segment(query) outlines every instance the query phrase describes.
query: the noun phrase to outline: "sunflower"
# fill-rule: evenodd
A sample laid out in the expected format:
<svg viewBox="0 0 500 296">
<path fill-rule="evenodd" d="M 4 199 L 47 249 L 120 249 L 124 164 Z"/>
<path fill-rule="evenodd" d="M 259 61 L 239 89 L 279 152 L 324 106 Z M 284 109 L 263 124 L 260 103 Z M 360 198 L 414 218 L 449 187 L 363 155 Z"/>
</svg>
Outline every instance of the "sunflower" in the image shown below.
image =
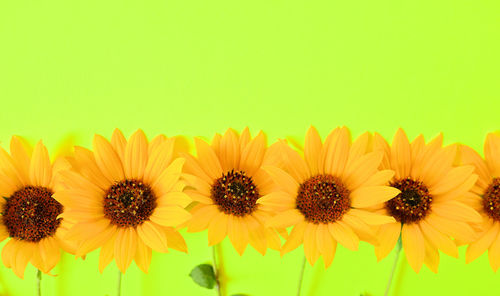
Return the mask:
<svg viewBox="0 0 500 296">
<path fill-rule="evenodd" d="M 484 147 L 485 161 L 472 148 L 465 146 L 460 146 L 461 163 L 470 164 L 475 167 L 475 172 L 479 177 L 472 191 L 477 196 L 481 197 L 477 199 L 473 199 L 469 198 L 468 203 L 480 212 L 484 218 L 482 229 L 478 239 L 470 244 L 467 249 L 466 256 L 466 262 L 468 263 L 479 257 L 483 253 L 488 250 L 490 266 L 496 272 L 500 265 L 500 134 L 490 133 L 486 139 Z"/>
<path fill-rule="evenodd" d="M 40 140 L 33 149 L 20 138 L 14 136 L 11 140 L 10 147 L 10 156 L 4 149 L 0 147 L 0 189 L 1 193 L 0 204 L 2 211 L 0 227 L 0 241 L 11 238 L 2 249 L 2 259 L 5 266 L 12 269 L 18 277 L 23 278 L 25 268 L 29 262 L 44 273 L 49 273 L 59 261 L 61 249 L 70 253 L 74 252 L 74 245 L 65 241 L 64 236 L 71 224 L 68 220 L 60 217 L 66 209 L 53 197 L 59 190 L 56 179 L 57 171 L 64 167 L 64 162 L 60 157 L 55 163 L 51 163 L 47 150 Z"/>
<path fill-rule="evenodd" d="M 61 178 L 66 188 L 54 195 L 68 210 L 62 215 L 76 222 L 68 232 L 65 238 L 79 242 L 75 256 L 82 256 L 100 247 L 99 270 L 102 271 L 114 258 L 119 269 L 124 274 L 133 259 L 142 271 L 147 272 L 151 259 L 152 251 L 167 252 L 169 247 L 187 253 L 187 247 L 184 240 L 175 228 L 190 218 L 190 214 L 184 209 L 192 200 L 183 191 L 184 183 L 179 180 L 184 162 L 184 158 L 175 158 L 175 139 L 162 136 L 156 137 L 149 144 L 143 132 L 139 130 L 132 135 L 128 142 L 117 128 L 111 137 L 111 143 L 99 135 L 94 136 L 93 146 L 94 152 L 81 147 L 75 147 L 75 156 L 70 160 L 72 167 L 68 170 L 61 171 Z"/>
<path fill-rule="evenodd" d="M 396 133 L 391 148 L 379 134 L 374 135 L 374 149 L 384 151 L 384 156 L 380 169 L 391 169 L 395 171 L 394 177 L 390 180 L 389 185 L 402 191 L 399 195 L 377 208 L 377 212 L 393 216 L 396 222 L 380 226 L 377 236 L 380 244 L 374 248 L 379 261 L 386 256 L 394 247 L 400 236 L 407 260 L 415 272 L 419 272 L 424 262 L 432 272 L 437 272 L 439 263 L 439 250 L 450 256 L 458 257 L 458 252 L 455 240 L 469 242 L 475 238 L 475 232 L 469 223 L 480 223 L 482 218 L 474 209 L 462 201 L 463 197 L 468 196 L 472 187 L 477 179 L 477 175 L 473 174 L 474 166 L 453 166 L 457 155 L 457 145 L 442 146 L 442 135 L 438 136 L 426 145 L 422 134 L 410 144 L 406 135 L 401 128 Z"/>
<path fill-rule="evenodd" d="M 304 157 L 288 146 L 285 142 L 281 142 L 282 154 L 285 158 L 284 167 L 268 166 L 264 168 L 281 189 L 257 201 L 265 209 L 272 209 L 278 212 L 276 216 L 269 220 L 267 225 L 271 227 L 294 227 L 281 250 L 282 255 L 295 249 L 303 243 L 305 256 L 312 266 L 321 254 L 326 268 L 332 263 L 338 243 L 351 250 L 357 250 L 359 239 L 375 243 L 370 226 L 393 222 L 394 218 L 370 212 L 369 207 L 377 206 L 397 195 L 399 190 L 385 185 L 394 173 L 390 170 L 381 171 L 377 169 L 382 158 L 381 151 L 368 152 L 371 135 L 366 133 L 351 144 L 350 133 L 346 127 L 333 129 L 323 144 L 315 128 L 311 127 L 306 134 L 304 153 Z"/>
<path fill-rule="evenodd" d="M 188 225 L 188 232 L 198 232 L 208 229 L 208 238 L 209 246 L 216 245 L 228 236 L 236 251 L 241 255 L 249 244 L 263 255 L 268 247 L 278 250 L 281 244 L 279 236 L 274 230 L 264 228 L 265 221 L 273 214 L 259 206 L 259 200 L 273 193 L 273 184 L 266 173 L 261 167 L 275 162 L 278 158 L 272 146 L 268 149 L 265 134 L 261 132 L 252 140 L 248 128 L 245 128 L 241 135 L 229 128 L 223 136 L 217 134 L 214 138 L 211 146 L 203 140 L 196 138 L 195 142 L 197 153 L 197 158 L 186 154 L 185 177 L 191 189 L 186 189 L 186 193 L 197 203 L 191 210 L 193 216 Z"/>
</svg>

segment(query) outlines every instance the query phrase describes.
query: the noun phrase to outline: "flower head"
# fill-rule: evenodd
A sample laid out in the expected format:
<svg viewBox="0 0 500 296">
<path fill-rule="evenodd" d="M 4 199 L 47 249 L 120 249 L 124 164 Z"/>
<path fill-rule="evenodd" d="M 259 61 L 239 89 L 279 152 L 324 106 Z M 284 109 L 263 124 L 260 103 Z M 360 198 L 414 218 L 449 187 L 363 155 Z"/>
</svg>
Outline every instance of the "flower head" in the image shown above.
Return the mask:
<svg viewBox="0 0 500 296">
<path fill-rule="evenodd" d="M 198 203 L 191 211 L 193 217 L 188 224 L 188 232 L 197 232 L 208 229 L 209 246 L 221 242 L 227 235 L 237 251 L 241 256 L 249 243 L 260 253 L 265 254 L 267 248 L 279 249 L 281 243 L 278 235 L 274 230 L 264 228 L 265 221 L 271 217 L 273 213 L 263 209 L 259 204 L 259 200 L 272 193 L 274 184 L 270 180 L 266 172 L 261 169 L 263 165 L 270 164 L 278 159 L 271 146 L 268 150 L 264 133 L 260 132 L 256 137 L 252 139 L 248 129 L 244 129 L 240 136 L 234 130 L 230 129 L 222 136 L 217 134 L 210 145 L 201 139 L 195 139 L 197 157 L 186 155 L 185 176 L 191 188 L 185 191 Z"/>
<path fill-rule="evenodd" d="M 303 243 L 305 255 L 312 266 L 322 254 L 325 267 L 329 266 L 333 260 L 338 242 L 350 250 L 356 250 L 360 239 L 375 243 L 370 226 L 394 222 L 393 218 L 371 212 L 370 208 L 381 205 L 398 194 L 400 190 L 385 185 L 393 175 L 391 170 L 381 171 L 377 170 L 383 155 L 380 151 L 369 152 L 370 134 L 365 134 L 351 144 L 349 129 L 344 127 L 333 130 L 323 144 L 316 129 L 312 127 L 308 130 L 305 141 L 304 157 L 283 142 L 281 146 L 285 160 L 284 168 L 267 165 L 266 169 L 280 189 L 259 201 L 263 209 L 272 209 L 278 212 L 267 224 L 272 227 L 283 227 L 294 226 L 281 250 L 282 254 L 292 251 Z"/>
<path fill-rule="evenodd" d="M 65 166 L 61 158 L 51 164 L 47 150 L 40 140 L 34 150 L 20 138 L 13 136 L 10 147 L 10 155 L 2 148 L 0 148 L 0 195 L 5 198 L 0 198 L 0 205 L 2 212 L 0 227 L 0 242 L 10 236 L 10 239 L 2 250 L 2 259 L 6 267 L 12 268 L 16 275 L 22 278 L 26 267 L 29 262 L 43 272 L 48 273 L 59 262 L 61 249 L 70 252 L 74 252 L 74 245 L 65 241 L 64 236 L 71 225 L 70 221 L 61 217 L 65 209 L 53 196 L 60 190 L 56 180 L 57 172 Z"/>
<path fill-rule="evenodd" d="M 70 161 L 73 168 L 60 172 L 67 189 L 56 194 L 56 198 L 68 209 L 63 216 L 76 222 L 65 237 L 79 242 L 76 256 L 82 256 L 100 247 L 99 268 L 101 272 L 114 258 L 119 269 L 124 273 L 133 259 L 144 272 L 148 270 L 151 258 L 152 249 L 161 252 L 167 252 L 169 247 L 187 253 L 187 246 L 176 228 L 190 218 L 190 214 L 184 209 L 192 200 L 183 191 L 184 183 L 179 180 L 184 162 L 184 158 L 176 158 L 175 139 L 158 136 L 149 143 L 141 130 L 136 131 L 127 142 L 120 130 L 115 130 L 110 143 L 103 136 L 95 135 L 93 143 L 93 152 L 81 147 L 75 147 L 75 156 Z"/>
<path fill-rule="evenodd" d="M 476 196 L 468 196 L 466 202 L 480 212 L 484 218 L 478 239 L 473 242 L 468 246 L 466 254 L 466 262 L 468 263 L 474 260 L 487 250 L 488 251 L 490 266 L 496 272 L 500 266 L 500 135 L 497 133 L 490 133 L 486 138 L 484 149 L 485 160 L 476 152 L 468 146 L 460 146 L 460 159 L 463 164 L 469 164 L 474 166 L 474 171 L 479 177 L 472 191 Z M 480 196 L 479 199 L 474 197 Z"/>
<path fill-rule="evenodd" d="M 384 151 L 384 156 L 380 168 L 395 170 L 395 176 L 390 180 L 389 185 L 402 191 L 397 196 L 376 209 L 377 212 L 393 216 L 396 222 L 380 226 L 377 236 L 380 244 L 374 248 L 379 261 L 385 257 L 394 247 L 400 235 L 407 259 L 413 269 L 418 272 L 424 262 L 433 272 L 437 272 L 439 263 L 439 250 L 453 257 L 458 257 L 458 251 L 454 239 L 461 241 L 472 241 L 475 237 L 474 229 L 469 224 L 481 222 L 481 216 L 471 207 L 462 201 L 463 197 L 467 195 L 477 179 L 472 166 L 453 166 L 456 158 L 457 145 L 442 147 L 442 134 L 427 144 L 425 144 L 423 136 L 419 136 L 411 144 L 402 129 L 398 129 L 391 146 L 379 135 L 375 133 L 374 142 L 374 150 Z"/>
</svg>

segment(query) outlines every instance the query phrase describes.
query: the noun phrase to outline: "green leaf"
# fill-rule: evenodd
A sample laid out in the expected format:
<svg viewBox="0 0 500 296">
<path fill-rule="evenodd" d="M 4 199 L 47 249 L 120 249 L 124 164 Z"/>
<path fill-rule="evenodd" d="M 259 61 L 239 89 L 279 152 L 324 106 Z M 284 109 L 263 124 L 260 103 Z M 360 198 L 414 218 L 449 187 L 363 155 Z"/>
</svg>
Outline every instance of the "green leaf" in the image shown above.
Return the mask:
<svg viewBox="0 0 500 296">
<path fill-rule="evenodd" d="M 216 283 L 216 279 L 213 267 L 209 264 L 201 264 L 192 269 L 192 270 L 189 275 L 197 285 L 210 289 L 213 289 Z"/>
<path fill-rule="evenodd" d="M 230 296 L 250 296 L 248 294 L 238 293 L 239 294 L 234 294 Z"/>
</svg>

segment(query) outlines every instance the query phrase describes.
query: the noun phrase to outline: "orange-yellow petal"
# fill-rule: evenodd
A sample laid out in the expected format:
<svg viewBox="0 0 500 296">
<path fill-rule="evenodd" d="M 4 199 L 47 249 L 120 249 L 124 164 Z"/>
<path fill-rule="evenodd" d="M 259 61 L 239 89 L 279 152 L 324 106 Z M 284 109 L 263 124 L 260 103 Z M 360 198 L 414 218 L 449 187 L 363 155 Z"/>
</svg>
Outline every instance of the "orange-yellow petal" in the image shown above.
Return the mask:
<svg viewBox="0 0 500 296">
<path fill-rule="evenodd" d="M 295 209 L 290 209 L 283 212 L 279 213 L 275 216 L 271 218 L 266 222 L 266 226 L 269 227 L 279 228 L 286 227 L 297 224 L 298 223 L 302 221 L 304 221 L 304 216 L 299 210 L 294 208 Z"/>
<path fill-rule="evenodd" d="M 403 247 L 405 251 L 406 257 L 410 265 L 414 271 L 418 273 L 423 264 L 425 255 L 425 251 L 424 238 L 417 224 L 404 224 L 402 228 L 402 239 Z"/>
<path fill-rule="evenodd" d="M 168 248 L 167 241 L 165 234 L 161 229 L 161 227 L 156 225 L 149 221 L 145 221 L 145 222 L 137 227 L 137 233 L 139 237 L 146 245 L 159 252 L 168 252 Z"/>
<path fill-rule="evenodd" d="M 120 181 L 125 179 L 122 163 L 120 158 L 114 149 L 108 141 L 103 137 L 99 135 L 95 135 L 93 143 L 93 146 L 96 162 L 98 166 L 104 175 L 110 180 L 116 181 Z"/>
<path fill-rule="evenodd" d="M 176 227 L 181 224 L 187 221 L 191 218 L 191 214 L 183 208 L 179 206 L 157 206 L 150 218 L 150 220 L 160 225 L 168 227 Z"/>
<path fill-rule="evenodd" d="M 219 213 L 209 224 L 208 231 L 208 238 L 209 246 L 212 246 L 219 243 L 220 242 L 224 239 L 228 231 L 228 215 L 227 215 L 223 213 Z"/>
<path fill-rule="evenodd" d="M 487 164 L 493 177 L 500 177 L 500 135 L 493 133 L 489 133 L 486 138 L 486 141 L 484 147 L 484 153 Z"/>
<path fill-rule="evenodd" d="M 355 190 L 350 194 L 351 200 L 351 206 L 355 208 L 363 208 L 368 207 L 385 202 L 393 198 L 398 195 L 401 191 L 396 188 L 388 186 L 365 186 L 359 188 Z"/>
<path fill-rule="evenodd" d="M 320 173 L 319 168 L 319 156 L 321 151 L 322 145 L 320 136 L 316 129 L 312 125 L 308 130 L 306 134 L 304 152 L 305 159 L 309 167 L 311 174 L 315 175 Z"/>
<path fill-rule="evenodd" d="M 394 169 L 396 178 L 399 179 L 409 176 L 411 168 L 411 159 L 410 144 L 406 135 L 404 131 L 400 128 L 396 133 L 391 148 L 391 152 L 390 157 L 391 167 Z"/>
<path fill-rule="evenodd" d="M 304 248 L 305 256 L 309 263 L 313 266 L 317 260 L 320 254 L 319 251 L 317 247 L 317 232 L 318 224 L 308 223 L 304 232 L 304 239 L 303 244 Z"/>
<path fill-rule="evenodd" d="M 187 253 L 187 245 L 184 239 L 180 233 L 173 228 L 171 227 L 166 227 L 165 226 L 164 231 L 167 237 L 167 241 L 168 247 L 177 250 L 181 252 Z"/>
<path fill-rule="evenodd" d="M 245 250 L 248 244 L 249 240 L 248 229 L 246 228 L 246 224 L 240 220 L 244 219 L 239 217 L 230 215 L 228 218 L 228 235 L 231 242 L 237 252 L 241 256 Z"/>
<path fill-rule="evenodd" d="M 141 239 L 137 239 L 137 245 L 136 252 L 134 258 L 135 261 L 137 265 L 144 273 L 148 273 L 148 271 L 150 264 L 152 256 L 152 252 L 151 248 L 146 245 Z"/>
<path fill-rule="evenodd" d="M 336 222 L 328 224 L 328 228 L 331 234 L 335 240 L 345 247 L 349 249 L 354 251 L 358 249 L 359 239 L 349 226 L 347 226 L 344 222 L 340 221 L 336 221 Z"/>
<path fill-rule="evenodd" d="M 335 254 L 336 248 L 336 243 L 332 237 L 327 224 L 318 224 L 317 233 L 317 244 L 319 252 L 322 254 L 325 267 L 326 268 L 331 265 Z"/>
<path fill-rule="evenodd" d="M 378 246 L 375 246 L 375 253 L 378 261 L 379 261 L 386 257 L 394 248 L 400 236 L 401 232 L 401 225 L 398 221 L 394 223 L 391 223 L 380 226 L 377 232 L 377 236 L 379 244 Z"/>
<path fill-rule="evenodd" d="M 306 226 L 308 225 L 308 223 L 304 221 L 296 224 L 293 228 L 288 238 L 283 246 L 282 245 L 281 252 L 281 256 L 295 249 L 303 243 Z"/>
<path fill-rule="evenodd" d="M 457 247 L 455 243 L 447 236 L 440 232 L 427 222 L 427 221 L 423 220 L 418 224 L 427 241 L 436 248 L 440 249 L 442 251 L 448 255 L 457 258 L 459 256 Z"/>
<path fill-rule="evenodd" d="M 52 177 L 52 167 L 48 153 L 46 148 L 40 140 L 35 147 L 30 164 L 29 174 L 32 185 L 36 186 L 49 187 Z"/>
<path fill-rule="evenodd" d="M 148 143 L 145 135 L 143 131 L 139 129 L 133 134 L 127 144 L 125 151 L 125 159 L 123 165 L 125 176 L 127 179 L 131 179 L 142 180 L 144 176 L 144 171 L 146 167 L 148 160 Z"/>
<path fill-rule="evenodd" d="M 263 160 L 266 150 L 267 143 L 265 134 L 263 132 L 259 132 L 257 136 L 248 143 L 241 153 L 240 164 L 240 168 L 244 170 L 247 174 L 251 175 L 255 173 L 259 169 L 262 164 Z"/>
<path fill-rule="evenodd" d="M 213 149 L 204 141 L 195 137 L 195 143 L 197 151 L 198 159 L 199 164 L 204 171 L 210 178 L 210 179 L 214 180 L 218 178 L 222 175 L 222 168 L 220 162 L 215 153 Z"/>
<path fill-rule="evenodd" d="M 493 242 L 498 236 L 500 228 L 500 223 L 493 223 L 481 236 L 480 238 L 470 244 L 467 249 L 466 256 L 466 263 L 470 263 L 484 253 L 490 247 Z"/>
</svg>

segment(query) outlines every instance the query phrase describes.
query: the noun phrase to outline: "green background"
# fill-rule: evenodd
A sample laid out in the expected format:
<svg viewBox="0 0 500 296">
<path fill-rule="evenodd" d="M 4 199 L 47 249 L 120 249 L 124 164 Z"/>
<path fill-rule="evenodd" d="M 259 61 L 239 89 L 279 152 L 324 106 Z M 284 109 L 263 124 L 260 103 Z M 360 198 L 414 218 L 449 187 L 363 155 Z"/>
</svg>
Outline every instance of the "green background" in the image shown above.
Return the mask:
<svg viewBox="0 0 500 296">
<path fill-rule="evenodd" d="M 486 133 L 499 129 L 500 9 L 498 1 L 432 0 L 410 1 L 178 1 L 126 0 L 16 1 L 2 0 L 0 5 L 0 139 L 2 147 L 7 148 L 11 135 L 21 135 L 34 142 L 41 138 L 53 154 L 67 141 L 89 147 L 94 132 L 109 137 L 116 126 L 128 136 L 139 127 L 151 138 L 157 134 L 213 137 L 214 132 L 224 132 L 229 126 L 238 129 L 248 126 L 254 134 L 261 129 L 268 133 L 269 141 L 290 136 L 302 141 L 307 129 L 312 123 L 324 137 L 334 126 L 347 125 L 355 137 L 365 131 L 377 131 L 390 140 L 398 127 L 403 127 L 411 138 L 422 132 L 428 140 L 443 131 L 446 143 L 461 142 L 481 151 Z M 500 293 L 499 276 L 491 271 L 486 254 L 466 266 L 463 247 L 459 260 L 442 255 L 439 273 L 434 275 L 425 266 L 419 274 L 412 272 L 403 255 L 393 288 L 393 295 L 492 295 Z M 303 252 L 302 247 L 280 259 L 278 252 L 270 250 L 264 258 L 251 248 L 240 258 L 226 239 L 221 246 L 229 294 L 240 292 L 254 296 L 294 295 Z M 357 295 L 365 291 L 382 296 L 394 255 L 377 264 L 372 246 L 361 242 L 359 252 L 353 252 L 339 247 L 333 265 L 326 271 L 321 262 L 306 269 L 303 295 Z M 173 251 L 167 254 L 154 254 L 149 274 L 145 275 L 133 264 L 124 277 L 122 295 L 215 295 L 214 291 L 196 287 L 187 275 L 193 266 L 211 260 L 205 232 L 190 235 L 184 232 L 189 248 L 189 255 Z M 117 269 L 113 262 L 101 276 L 97 267 L 98 253 L 94 252 L 84 261 L 65 255 L 53 273 L 59 276 L 43 276 L 43 292 L 47 295 L 114 295 Z M 8 269 L 0 267 L 0 292 L 11 295 L 34 295 L 35 271 L 30 265 L 21 281 Z"/>
</svg>

